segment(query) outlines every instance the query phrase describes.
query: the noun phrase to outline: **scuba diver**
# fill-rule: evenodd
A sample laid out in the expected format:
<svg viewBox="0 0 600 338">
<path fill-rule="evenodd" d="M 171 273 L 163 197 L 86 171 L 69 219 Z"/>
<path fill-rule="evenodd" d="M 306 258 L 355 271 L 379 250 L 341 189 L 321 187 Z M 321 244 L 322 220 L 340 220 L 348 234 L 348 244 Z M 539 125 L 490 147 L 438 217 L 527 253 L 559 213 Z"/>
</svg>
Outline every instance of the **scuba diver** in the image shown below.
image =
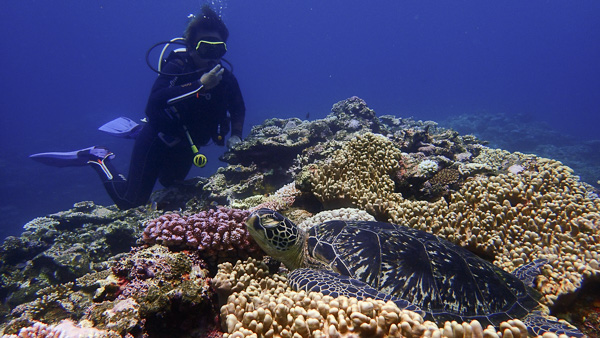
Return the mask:
<svg viewBox="0 0 600 338">
<path fill-rule="evenodd" d="M 147 203 L 157 180 L 165 187 L 172 186 L 183 181 L 191 168 L 192 163 L 201 168 L 206 162 L 204 155 L 198 153 L 197 145 L 206 145 L 211 140 L 218 145 L 225 145 L 224 138 L 231 129 L 231 135 L 227 142 L 228 149 L 240 143 L 245 115 L 245 104 L 237 81 L 231 71 L 222 66 L 221 61 L 227 50 L 226 45 L 229 32 L 223 21 L 208 5 L 204 5 L 200 14 L 192 18 L 186 29 L 182 40 L 185 47 L 173 50 L 163 63 L 156 70 L 159 74 L 151 90 L 146 109 L 147 123 L 139 125 L 123 117 L 112 122 L 121 125 L 126 137 L 136 138 L 127 178 L 117 172 L 111 162 L 115 155 L 103 146 L 95 146 L 71 152 L 57 152 L 34 154 L 31 158 L 45 164 L 61 167 L 70 166 L 91 166 L 99 175 L 109 195 L 120 209 L 130 209 Z M 158 45 L 174 43 L 175 39 L 168 42 L 155 44 L 148 52 Z M 113 126 L 114 135 L 122 131 L 117 127 Z"/>
</svg>

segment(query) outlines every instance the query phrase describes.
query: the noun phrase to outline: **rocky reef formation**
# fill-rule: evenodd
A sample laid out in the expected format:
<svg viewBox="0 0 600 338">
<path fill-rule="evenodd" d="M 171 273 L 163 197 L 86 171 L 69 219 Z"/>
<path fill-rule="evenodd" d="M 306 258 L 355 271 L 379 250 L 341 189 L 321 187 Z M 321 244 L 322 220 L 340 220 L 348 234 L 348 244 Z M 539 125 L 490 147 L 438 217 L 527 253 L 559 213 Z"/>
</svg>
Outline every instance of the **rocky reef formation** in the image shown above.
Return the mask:
<svg viewBox="0 0 600 338">
<path fill-rule="evenodd" d="M 567 318 L 588 335 L 598 335 L 599 310 L 583 304 L 598 302 L 600 271 L 600 201 L 592 186 L 581 181 L 570 168 L 553 159 L 490 148 L 478 138 L 441 127 L 436 122 L 377 115 L 361 98 L 353 97 L 335 104 L 326 118 L 313 121 L 273 118 L 253 127 L 248 137 L 221 157 L 227 164 L 210 177 L 191 179 L 181 186 L 157 192 L 153 197 L 159 210 L 136 209 L 124 212 L 83 202 L 66 212 L 39 218 L 28 223 L 22 237 L 9 237 L 0 248 L 0 299 L 0 324 L 6 334 L 89 328 L 100 336 L 155 336 L 168 332 L 191 336 L 265 337 L 320 336 L 480 336 L 525 337 L 527 330 L 519 320 L 508 321 L 497 327 L 484 328 L 478 323 L 430 323 L 418 315 L 379 301 L 328 297 L 320 294 L 293 291 L 286 283 L 286 270 L 268 257 L 263 258 L 242 224 L 250 211 L 263 207 L 274 208 L 305 228 L 327 219 L 367 219 L 394 222 L 427 231 L 467 248 L 508 271 L 539 258 L 548 259 L 535 285 L 554 314 Z"/>
<path fill-rule="evenodd" d="M 554 130 L 544 123 L 533 121 L 526 116 L 521 115 L 481 112 L 474 114 L 464 114 L 450 117 L 441 123 L 458 131 L 462 134 L 472 134 L 488 141 L 491 147 L 498 148 L 512 152 L 516 151 L 534 154 L 538 156 L 555 159 L 575 170 L 576 174 L 584 181 L 592 185 L 597 189 L 600 189 L 600 140 L 580 140 L 575 137 Z"/>
<path fill-rule="evenodd" d="M 146 213 L 139 209 L 120 212 L 115 206 L 108 207 L 98 206 L 91 202 L 79 202 L 70 210 L 34 219 L 25 225 L 23 234 L 19 237 L 8 237 L 0 248 L 0 292 L 2 318 L 10 310 L 21 304 L 37 299 L 41 290 L 67 284 L 87 273 L 107 269 L 119 254 L 126 252 L 135 245 L 141 233 L 142 220 L 147 217 L 151 217 L 151 213 Z"/>
</svg>

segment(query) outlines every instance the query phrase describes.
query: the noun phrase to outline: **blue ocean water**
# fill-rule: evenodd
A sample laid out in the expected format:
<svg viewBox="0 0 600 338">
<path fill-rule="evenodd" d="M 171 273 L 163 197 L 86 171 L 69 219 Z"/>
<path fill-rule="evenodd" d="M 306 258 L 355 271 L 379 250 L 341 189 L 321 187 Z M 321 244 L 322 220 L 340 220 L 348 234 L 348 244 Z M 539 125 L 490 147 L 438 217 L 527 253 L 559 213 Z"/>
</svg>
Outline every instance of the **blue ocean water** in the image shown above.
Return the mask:
<svg viewBox="0 0 600 338">
<path fill-rule="evenodd" d="M 481 112 L 525 116 L 530 123 L 539 123 L 580 140 L 599 139 L 600 106 L 600 1 L 419 1 L 293 0 L 213 1 L 231 31 L 226 58 L 232 62 L 247 104 L 246 135 L 252 126 L 272 117 L 321 118 L 328 114 L 333 103 L 354 95 L 363 98 L 380 115 L 389 114 L 420 119 L 443 120 L 452 115 Z M 75 201 L 86 200 L 112 204 L 91 168 L 49 168 L 26 158 L 29 154 L 46 151 L 68 151 L 102 143 L 118 154 L 113 163 L 125 173 L 133 141 L 113 138 L 97 131 L 98 126 L 118 116 L 142 119 L 149 90 L 156 76 L 145 64 L 145 52 L 153 43 L 182 35 L 189 14 L 198 12 L 203 2 L 178 0 L 168 1 L 55 1 L 11 0 L 3 2 L 0 25 L 4 36 L 0 67 L 1 85 L 0 150 L 0 238 L 21 233 L 23 224 L 35 217 L 70 208 Z M 221 164 L 217 159 L 224 149 L 213 146 L 202 150 L 209 155 L 209 168 L 193 169 L 189 176 L 210 175 Z"/>
</svg>

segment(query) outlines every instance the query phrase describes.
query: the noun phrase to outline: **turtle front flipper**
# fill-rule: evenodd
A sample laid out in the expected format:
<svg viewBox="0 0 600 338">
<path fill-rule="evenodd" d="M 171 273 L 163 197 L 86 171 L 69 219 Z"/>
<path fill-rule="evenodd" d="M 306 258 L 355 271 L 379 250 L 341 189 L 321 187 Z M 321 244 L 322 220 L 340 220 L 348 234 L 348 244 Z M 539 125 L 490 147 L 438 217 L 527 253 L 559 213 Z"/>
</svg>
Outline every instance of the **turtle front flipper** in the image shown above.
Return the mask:
<svg viewBox="0 0 600 338">
<path fill-rule="evenodd" d="M 382 293 L 365 283 L 359 280 L 333 272 L 325 270 L 315 270 L 304 268 L 293 270 L 288 276 L 288 282 L 296 291 L 301 290 L 317 292 L 334 297 L 344 296 L 349 297 L 354 297 L 358 299 L 364 299 L 369 298 L 386 301 L 392 301 L 401 309 L 410 310 L 423 316 L 426 314 L 419 307 L 403 299 L 392 296 L 388 294 Z"/>
<path fill-rule="evenodd" d="M 560 321 L 554 317 L 548 316 L 538 311 L 534 311 L 527 315 L 522 321 L 528 328 L 532 336 L 541 336 L 547 332 L 551 332 L 557 335 L 566 335 L 569 337 L 584 337 L 585 335 L 576 328 L 565 321 Z"/>
<path fill-rule="evenodd" d="M 529 263 L 521 266 L 512 271 L 512 274 L 525 283 L 528 287 L 535 287 L 534 283 L 536 278 L 540 273 L 541 268 L 550 261 L 543 259 L 536 259 Z"/>
</svg>

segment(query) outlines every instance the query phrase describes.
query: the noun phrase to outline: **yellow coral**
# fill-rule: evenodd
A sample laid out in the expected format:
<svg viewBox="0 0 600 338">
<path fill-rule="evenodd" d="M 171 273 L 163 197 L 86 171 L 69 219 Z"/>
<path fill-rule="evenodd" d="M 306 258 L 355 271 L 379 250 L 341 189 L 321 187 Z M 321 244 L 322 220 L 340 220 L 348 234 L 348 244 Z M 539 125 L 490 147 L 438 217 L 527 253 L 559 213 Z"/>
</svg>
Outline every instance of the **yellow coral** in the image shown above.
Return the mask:
<svg viewBox="0 0 600 338">
<path fill-rule="evenodd" d="M 527 337 L 527 328 L 520 320 L 505 321 L 497 329 L 491 326 L 484 329 L 478 321 L 468 323 L 446 322 L 440 327 L 429 321 L 424 321 L 421 316 L 413 312 L 399 309 L 394 303 L 371 299 L 361 300 L 354 298 L 341 297 L 335 298 L 314 292 L 296 292 L 290 289 L 284 277 L 277 274 L 269 274 L 265 263 L 252 259 L 243 262 L 239 261 L 234 265 L 225 263 L 219 265 L 219 270 L 214 283 L 217 287 L 227 285 L 227 289 L 231 292 L 225 305 L 221 307 L 221 317 L 225 338 L 252 337 L 415 337 Z"/>
<path fill-rule="evenodd" d="M 525 170 L 516 174 L 510 173 L 489 177 L 477 177 L 467 181 L 459 191 L 451 194 L 449 204 L 444 199 L 434 202 L 403 200 L 399 193 L 394 193 L 394 184 L 390 176 L 400 168 L 400 151 L 386 138 L 373 134 L 364 134 L 346 143 L 328 162 L 321 164 L 313 179 L 313 192 L 328 209 L 340 205 L 355 205 L 382 219 L 427 231 L 473 250 L 494 257 L 494 263 L 508 271 L 538 258 L 546 258 L 551 262 L 544 268 L 537 287 L 544 295 L 546 304 L 551 305 L 559 295 L 573 291 L 580 286 L 583 278 L 600 275 L 600 199 L 591 198 L 572 170 L 557 161 L 524 154 L 484 148 L 474 162 L 493 170 L 506 170 L 509 164 L 520 163 Z"/>
<path fill-rule="evenodd" d="M 389 140 L 381 135 L 370 133 L 365 133 L 354 138 L 343 145 L 342 149 L 336 151 L 330 159 L 321 163 L 312 180 L 312 190 L 315 195 L 327 208 L 356 206 L 366 210 L 376 215 L 380 214 L 388 208 L 390 203 L 400 200 L 401 196 L 394 192 L 395 185 L 392 176 L 401 168 L 401 151 Z"/>
<path fill-rule="evenodd" d="M 495 264 L 509 271 L 536 258 L 545 258 L 550 260 L 539 280 L 538 288 L 545 296 L 545 303 L 551 305 L 559 294 L 571 292 L 580 286 L 583 277 L 598 276 L 600 257 L 600 200 L 589 198 L 584 187 L 572 173 L 571 169 L 554 160 L 530 157 L 528 169 L 516 175 L 511 173 L 492 177 L 475 179 L 468 182 L 457 192 L 452 194 L 449 205 L 442 201 L 431 203 L 419 201 L 400 201 L 389 212 L 391 222 L 407 225 L 436 234 L 458 244 L 493 256 Z M 488 165 L 495 166 L 493 159 Z M 506 158 L 500 155 L 498 159 Z"/>
</svg>

